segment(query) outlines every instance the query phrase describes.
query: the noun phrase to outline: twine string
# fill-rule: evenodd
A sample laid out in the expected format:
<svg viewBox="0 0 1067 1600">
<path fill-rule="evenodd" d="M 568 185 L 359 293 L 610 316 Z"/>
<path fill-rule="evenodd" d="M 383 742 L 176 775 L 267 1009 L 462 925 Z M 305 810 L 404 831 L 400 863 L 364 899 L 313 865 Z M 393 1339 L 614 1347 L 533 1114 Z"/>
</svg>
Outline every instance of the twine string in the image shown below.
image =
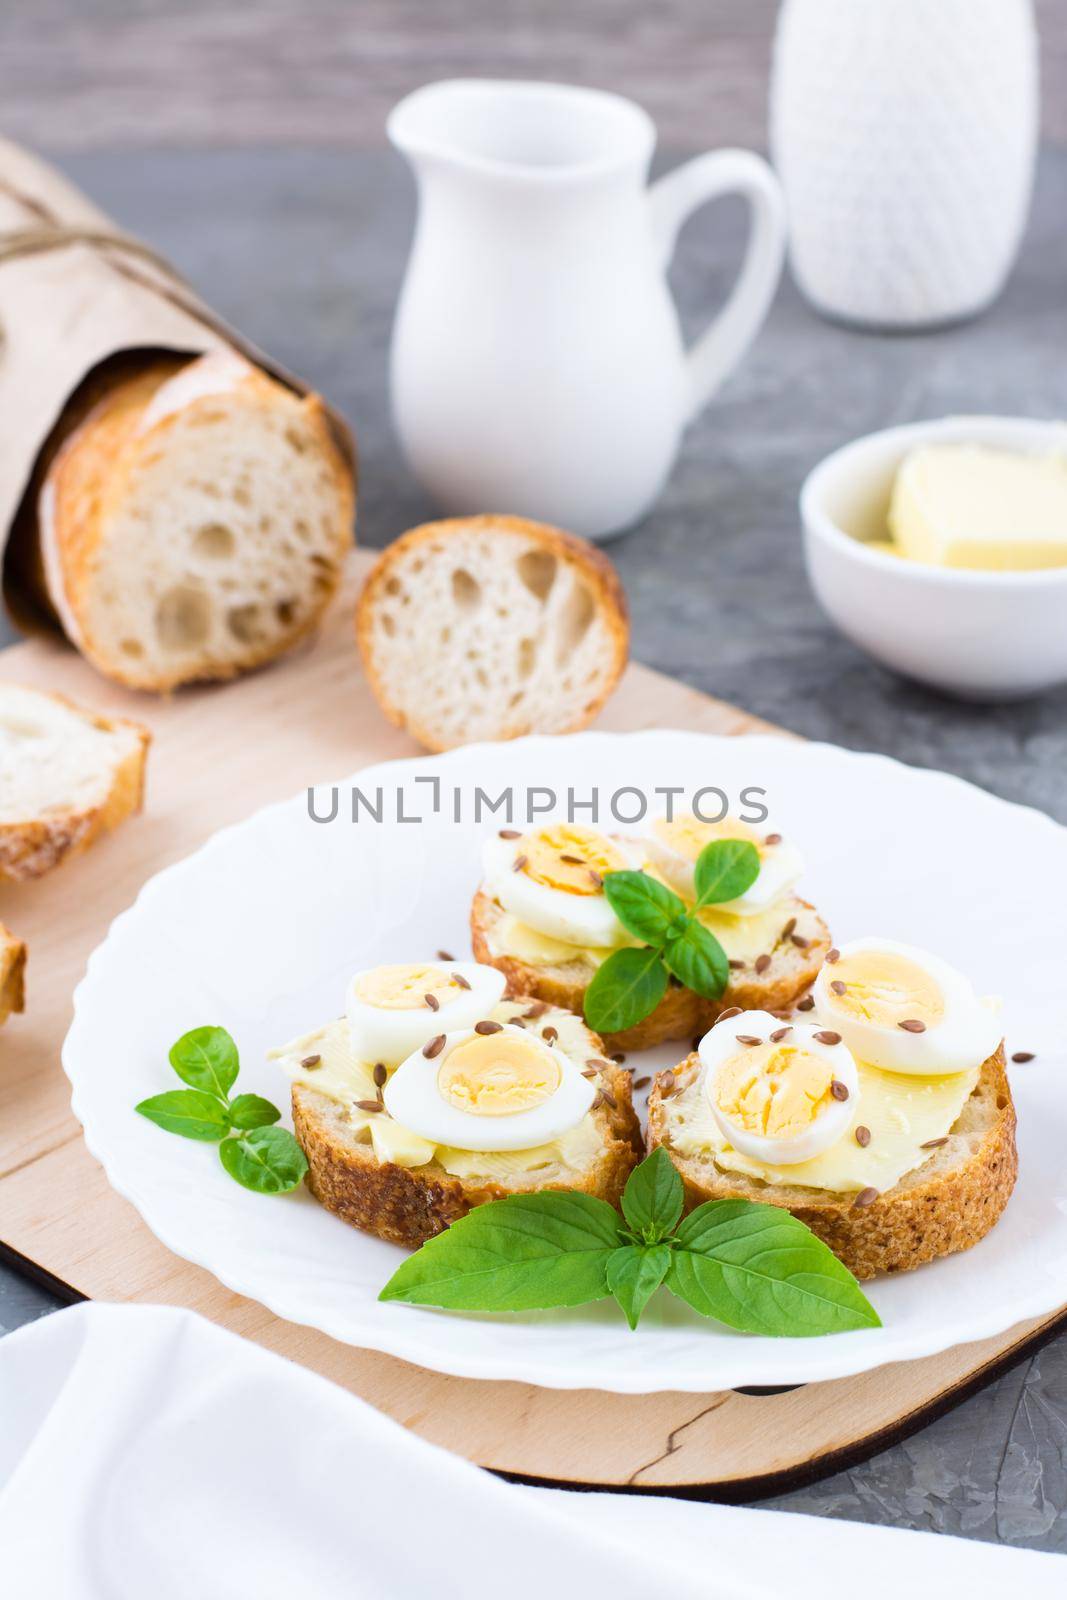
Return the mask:
<svg viewBox="0 0 1067 1600">
<path fill-rule="evenodd" d="M 0 265 L 7 261 L 45 253 L 77 244 L 84 244 L 97 249 L 115 250 L 146 262 L 164 275 L 172 284 L 188 287 L 173 267 L 163 256 L 136 238 L 107 229 L 56 223 L 42 223 L 41 225 L 0 233 Z M 6 330 L 0 318 L 0 352 L 6 342 Z M 165 292 L 164 285 L 154 286 Z"/>
</svg>

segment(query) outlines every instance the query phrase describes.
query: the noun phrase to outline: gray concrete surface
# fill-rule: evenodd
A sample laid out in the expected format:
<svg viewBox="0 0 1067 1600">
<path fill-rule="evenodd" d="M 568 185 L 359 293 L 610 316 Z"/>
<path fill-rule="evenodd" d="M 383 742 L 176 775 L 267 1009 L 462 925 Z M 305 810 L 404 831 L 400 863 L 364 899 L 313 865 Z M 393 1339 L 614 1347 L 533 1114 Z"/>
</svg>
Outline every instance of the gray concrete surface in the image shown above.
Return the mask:
<svg viewBox="0 0 1067 1600">
<path fill-rule="evenodd" d="M 796 512 L 797 489 L 809 465 L 846 438 L 890 422 L 967 410 L 1062 416 L 1067 412 L 1067 155 L 1053 154 L 1042 165 L 1033 222 L 1017 272 L 1000 304 L 981 322 L 934 336 L 881 338 L 832 329 L 814 318 L 786 283 L 756 350 L 689 435 L 675 475 L 654 515 L 612 547 L 634 606 L 635 651 L 643 660 L 803 733 L 947 769 L 1067 820 L 1067 690 L 1017 706 L 989 709 L 957 704 L 890 678 L 835 634 L 816 608 L 803 575 Z M 392 305 L 411 226 L 412 198 L 399 163 L 384 152 L 90 152 L 68 160 L 68 169 L 124 224 L 166 249 L 211 300 L 279 358 L 315 381 L 353 419 L 363 460 L 360 538 L 378 546 L 432 510 L 405 472 L 387 424 L 386 355 Z M 787 1508 L 1067 1552 L 1067 1343 L 1067 1336 L 910 1440 L 858 1468 L 775 1502 Z M 674 276 L 687 321 L 694 328 L 722 296 L 740 251 L 740 214 L 728 204 L 690 225 Z M 0 1271 L 0 1326 L 15 1326 L 51 1304 L 39 1291 Z"/>
</svg>

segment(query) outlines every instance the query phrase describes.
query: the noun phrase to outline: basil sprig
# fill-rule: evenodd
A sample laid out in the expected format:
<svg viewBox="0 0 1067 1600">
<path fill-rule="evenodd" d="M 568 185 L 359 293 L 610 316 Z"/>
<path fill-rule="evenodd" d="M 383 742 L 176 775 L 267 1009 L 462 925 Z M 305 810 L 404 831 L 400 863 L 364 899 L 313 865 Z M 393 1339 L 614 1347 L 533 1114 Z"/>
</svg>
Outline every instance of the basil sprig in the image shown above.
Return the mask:
<svg viewBox="0 0 1067 1600">
<path fill-rule="evenodd" d="M 169 1132 L 200 1141 L 218 1143 L 221 1165 L 240 1185 L 260 1193 L 277 1194 L 291 1191 L 301 1182 L 309 1164 L 292 1132 L 275 1126 L 282 1114 L 272 1102 L 251 1092 L 229 1096 L 239 1073 L 239 1054 L 233 1038 L 221 1027 L 204 1026 L 184 1034 L 170 1049 L 170 1065 L 188 1088 L 165 1092 L 140 1102 L 134 1110 Z"/>
<path fill-rule="evenodd" d="M 782 1208 L 741 1200 L 706 1202 L 682 1219 L 684 1186 L 665 1149 L 658 1148 L 630 1174 L 622 1199 L 622 1216 L 606 1202 L 580 1193 L 553 1191 L 511 1196 L 476 1207 L 408 1258 L 381 1291 L 378 1299 L 475 1312 L 516 1312 L 575 1306 L 614 1296 L 633 1330 L 652 1295 L 662 1285 L 703 1315 L 741 1331 L 775 1337 L 806 1337 L 881 1326 L 880 1319 L 849 1271 L 805 1225 Z"/>
<path fill-rule="evenodd" d="M 597 1032 L 618 1033 L 651 1015 L 663 998 L 671 975 L 687 988 L 708 999 L 718 999 L 729 983 L 728 959 L 719 941 L 699 919 L 698 911 L 708 905 L 732 901 L 744 894 L 760 873 L 760 857 L 754 845 L 745 840 L 716 840 L 703 847 L 695 866 L 696 899 L 691 908 L 669 888 L 643 871 L 622 870 L 604 876 L 604 892 L 616 916 L 627 932 L 644 941 L 644 948 L 627 947 L 612 954 L 601 966 L 585 992 L 584 1019 Z"/>
</svg>

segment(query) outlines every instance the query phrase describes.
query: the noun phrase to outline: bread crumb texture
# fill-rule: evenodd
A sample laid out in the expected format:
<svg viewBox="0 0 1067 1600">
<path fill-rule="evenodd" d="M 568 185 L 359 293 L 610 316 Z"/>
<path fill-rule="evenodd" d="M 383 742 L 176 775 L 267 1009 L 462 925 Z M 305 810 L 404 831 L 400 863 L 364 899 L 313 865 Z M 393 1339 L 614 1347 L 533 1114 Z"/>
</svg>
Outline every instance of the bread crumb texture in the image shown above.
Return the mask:
<svg viewBox="0 0 1067 1600">
<path fill-rule="evenodd" d="M 319 398 L 298 396 L 243 362 L 228 388 L 200 394 L 190 384 L 196 364 L 176 374 L 164 366 L 125 383 L 93 412 L 57 455 L 42 502 L 41 539 L 47 551 L 53 602 L 82 652 L 103 672 L 128 686 L 159 691 L 197 680 L 224 679 L 277 657 L 313 629 L 337 587 L 352 538 L 354 487 Z M 161 403 L 172 385 L 177 391 L 173 410 Z"/>
<path fill-rule="evenodd" d="M 558 733 L 582 728 L 596 716 L 617 683 L 628 655 L 629 625 L 625 597 L 615 569 L 597 549 L 555 528 L 513 517 L 483 516 L 427 524 L 405 534 L 384 552 L 369 576 L 357 607 L 357 634 L 368 678 L 386 716 L 435 751 L 478 740 L 505 740 L 533 732 Z"/>
<path fill-rule="evenodd" d="M 0 684 L 0 881 L 22 881 L 42 875 L 142 808 L 145 766 L 150 735 L 138 722 L 108 717 L 78 707 L 62 697 L 13 684 Z"/>
</svg>

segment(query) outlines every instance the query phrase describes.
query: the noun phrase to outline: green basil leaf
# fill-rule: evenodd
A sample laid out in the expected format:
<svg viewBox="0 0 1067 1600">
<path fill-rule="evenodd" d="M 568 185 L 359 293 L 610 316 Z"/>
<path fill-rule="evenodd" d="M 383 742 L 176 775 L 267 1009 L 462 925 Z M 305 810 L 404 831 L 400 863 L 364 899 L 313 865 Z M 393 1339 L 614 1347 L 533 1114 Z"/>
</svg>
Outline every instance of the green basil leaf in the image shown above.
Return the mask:
<svg viewBox="0 0 1067 1600">
<path fill-rule="evenodd" d="M 648 1244 L 655 1244 L 670 1234 L 677 1225 L 683 1209 L 684 1193 L 682 1181 L 665 1149 L 658 1147 L 629 1176 L 622 1198 L 622 1208 L 625 1219 L 631 1230 Z"/>
<path fill-rule="evenodd" d="M 269 1100 L 252 1093 L 244 1093 L 234 1098 L 229 1106 L 230 1124 L 234 1129 L 245 1130 L 273 1124 L 279 1121 L 282 1112 Z"/>
<path fill-rule="evenodd" d="M 658 952 L 650 948 L 631 948 L 615 951 L 600 967 L 584 995 L 584 1016 L 590 1027 L 600 1033 L 621 1032 L 653 1013 L 666 991 L 668 977 Z"/>
<path fill-rule="evenodd" d="M 217 1096 L 224 1101 L 238 1074 L 239 1061 L 236 1043 L 224 1028 L 212 1026 L 202 1026 L 184 1034 L 172 1047 L 169 1054 L 170 1064 L 181 1079 L 195 1089 Z"/>
<path fill-rule="evenodd" d="M 685 987 L 708 999 L 718 999 L 726 988 L 730 975 L 727 955 L 717 938 L 693 916 L 681 934 L 669 940 L 663 951 L 663 960 L 669 971 L 683 983 Z"/>
<path fill-rule="evenodd" d="M 664 943 L 673 924 L 686 913 L 685 904 L 672 890 L 644 872 L 621 870 L 605 874 L 603 891 L 617 918 L 628 932 L 657 948 Z"/>
<path fill-rule="evenodd" d="M 378 1296 L 381 1301 L 395 1300 L 467 1311 L 527 1311 L 582 1304 L 608 1296 L 607 1262 L 622 1240 L 620 1219 L 614 1209 L 604 1201 L 577 1192 L 547 1192 L 511 1196 L 479 1206 L 419 1249 L 402 1264 Z"/>
<path fill-rule="evenodd" d="M 607 1260 L 607 1281 L 611 1292 L 624 1312 L 631 1330 L 635 1329 L 645 1305 L 667 1275 L 670 1265 L 672 1252 L 668 1244 L 662 1243 L 648 1246 L 626 1245 L 614 1251 Z"/>
<path fill-rule="evenodd" d="M 230 1128 L 226 1108 L 214 1097 L 196 1090 L 188 1089 L 165 1092 L 140 1102 L 134 1109 L 165 1130 L 188 1138 L 209 1142 L 222 1140 Z"/>
<path fill-rule="evenodd" d="M 284 1128 L 260 1126 L 238 1136 L 226 1139 L 218 1146 L 222 1164 L 231 1177 L 248 1189 L 267 1194 L 285 1193 L 297 1187 L 308 1169 L 307 1159 L 294 1135 Z"/>
<path fill-rule="evenodd" d="M 760 872 L 760 856 L 754 845 L 746 840 L 727 839 L 712 841 L 701 850 L 695 868 L 695 883 L 698 906 L 731 901 L 742 896 L 755 881 Z"/>
<path fill-rule="evenodd" d="M 741 1331 L 769 1336 L 806 1337 L 881 1326 L 880 1319 L 850 1272 L 810 1230 L 783 1208 L 741 1200 L 707 1202 L 689 1214 L 678 1229 L 668 1274 L 668 1287 L 699 1312 Z"/>
</svg>

